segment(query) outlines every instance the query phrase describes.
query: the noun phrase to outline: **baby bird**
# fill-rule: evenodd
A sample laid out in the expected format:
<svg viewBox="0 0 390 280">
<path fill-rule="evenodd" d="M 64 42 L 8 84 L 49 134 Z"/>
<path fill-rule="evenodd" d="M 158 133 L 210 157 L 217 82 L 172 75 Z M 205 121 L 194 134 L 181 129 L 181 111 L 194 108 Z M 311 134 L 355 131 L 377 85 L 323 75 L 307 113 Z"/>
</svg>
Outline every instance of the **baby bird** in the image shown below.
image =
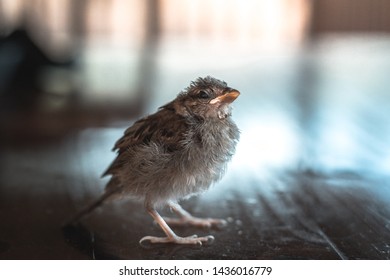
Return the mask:
<svg viewBox="0 0 390 280">
<path fill-rule="evenodd" d="M 194 81 L 172 101 L 161 107 L 158 111 L 135 122 L 116 143 L 113 150 L 117 151 L 118 155 L 103 175 L 111 175 L 103 195 L 98 201 L 80 213 L 73 221 L 77 220 L 108 199 L 130 196 L 144 202 L 146 210 L 165 233 L 165 237 L 144 236 L 139 242 L 187 244 L 200 244 L 214 241 L 214 236 L 199 237 L 195 235 L 187 237 L 179 237 L 167 224 L 180 224 L 209 227 L 213 225 L 224 224 L 225 220 L 195 218 L 178 205 L 179 200 L 206 191 L 212 183 L 218 181 L 225 172 L 227 163 L 235 152 L 235 148 L 239 138 L 239 130 L 231 118 L 231 109 L 230 104 L 240 95 L 239 91 L 231 88 L 223 81 L 208 76 Z M 156 210 L 163 206 L 168 206 L 180 217 L 177 219 L 163 219 Z"/>
</svg>

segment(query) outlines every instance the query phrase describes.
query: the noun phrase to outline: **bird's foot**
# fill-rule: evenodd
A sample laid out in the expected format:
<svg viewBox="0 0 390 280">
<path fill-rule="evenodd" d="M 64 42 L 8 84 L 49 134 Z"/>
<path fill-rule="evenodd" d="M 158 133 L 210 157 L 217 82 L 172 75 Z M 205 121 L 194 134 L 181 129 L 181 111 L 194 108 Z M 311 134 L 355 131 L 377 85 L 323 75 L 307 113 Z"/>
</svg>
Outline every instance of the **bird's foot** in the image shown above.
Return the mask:
<svg viewBox="0 0 390 280">
<path fill-rule="evenodd" d="M 176 218 L 169 218 L 165 217 L 164 219 L 166 223 L 172 226 L 187 226 L 187 225 L 206 228 L 218 227 L 222 227 L 226 225 L 227 223 L 226 221 L 222 219 L 206 218 L 199 218 L 191 216 L 182 216 L 184 217 Z"/>
<path fill-rule="evenodd" d="M 205 243 L 212 243 L 214 240 L 214 236 L 210 235 L 203 237 L 199 237 L 196 235 L 185 237 L 175 236 L 177 235 L 173 236 L 162 237 L 146 236 L 144 237 L 138 242 L 142 245 L 147 242 L 154 243 L 169 243 L 187 245 L 198 245 L 200 246 Z"/>
</svg>

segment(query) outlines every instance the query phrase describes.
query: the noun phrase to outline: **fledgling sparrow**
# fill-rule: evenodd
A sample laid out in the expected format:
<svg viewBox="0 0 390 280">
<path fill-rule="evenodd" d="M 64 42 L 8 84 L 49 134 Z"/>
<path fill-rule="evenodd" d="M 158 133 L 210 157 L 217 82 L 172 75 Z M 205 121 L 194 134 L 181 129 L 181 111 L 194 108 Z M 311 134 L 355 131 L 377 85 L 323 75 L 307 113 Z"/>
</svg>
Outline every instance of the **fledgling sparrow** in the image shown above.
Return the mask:
<svg viewBox="0 0 390 280">
<path fill-rule="evenodd" d="M 195 218 L 179 206 L 178 201 L 207 190 L 212 183 L 218 181 L 224 173 L 227 163 L 234 153 L 239 136 L 239 130 L 231 118 L 231 109 L 230 104 L 241 94 L 236 90 L 231 88 L 223 81 L 208 76 L 194 81 L 172 101 L 161 107 L 158 111 L 135 122 L 116 143 L 113 150 L 117 151 L 118 155 L 103 175 L 112 175 L 103 195 L 98 201 L 78 214 L 73 221 L 77 220 L 108 199 L 130 196 L 144 202 L 145 208 L 165 233 L 166 237 L 145 236 L 139 242 L 189 244 L 200 244 L 213 240 L 214 236 L 197 237 L 196 235 L 187 237 L 178 237 L 167 224 L 183 224 L 209 226 L 227 223 L 223 220 Z M 178 215 L 179 219 L 163 219 L 155 209 L 167 205 Z"/>
</svg>

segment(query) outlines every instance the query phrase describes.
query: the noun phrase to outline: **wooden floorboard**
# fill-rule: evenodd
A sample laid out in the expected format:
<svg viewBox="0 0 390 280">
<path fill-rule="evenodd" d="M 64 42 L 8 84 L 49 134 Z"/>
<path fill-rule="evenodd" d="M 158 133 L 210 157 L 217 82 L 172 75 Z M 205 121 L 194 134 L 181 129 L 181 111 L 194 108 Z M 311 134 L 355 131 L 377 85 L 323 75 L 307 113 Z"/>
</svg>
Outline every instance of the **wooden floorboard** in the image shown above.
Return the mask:
<svg viewBox="0 0 390 280">
<path fill-rule="evenodd" d="M 193 234 L 204 235 L 213 234 L 216 238 L 213 244 L 199 247 L 161 245 L 141 247 L 137 241 L 145 235 L 162 235 L 161 231 L 147 214 L 140 203 L 128 200 L 106 204 L 94 212 L 77 227 L 62 229 L 63 222 L 100 195 L 104 184 L 82 160 L 76 161 L 68 155 L 70 150 L 85 153 L 76 147 L 85 145 L 85 138 L 77 135 L 61 143 L 30 148 L 8 147 L 2 161 L 3 172 L 0 205 L 0 218 L 3 222 L 0 234 L 0 258 L 5 259 L 195 259 L 390 259 L 389 240 L 389 198 L 376 193 L 375 187 L 378 182 L 357 175 L 353 178 L 332 174 L 324 174 L 303 170 L 287 171 L 273 174 L 273 179 L 262 181 L 254 179 L 246 180 L 244 186 L 237 178 L 225 181 L 211 190 L 210 197 L 206 194 L 183 203 L 184 207 L 195 215 L 203 217 L 210 215 L 228 220 L 227 226 L 221 229 L 173 228 L 177 233 L 184 236 Z M 389 187 L 382 183 L 383 193 Z M 89 158 L 91 164 L 99 158 Z M 98 137 L 101 130 L 97 130 L 94 135 Z M 166 209 L 162 214 L 171 215 Z M 101 134 L 103 138 L 105 133 L 103 128 Z M 82 155 L 74 155 L 81 160 Z M 242 187 L 236 188 L 238 182 Z M 90 151 L 89 156 L 95 153 Z"/>
</svg>

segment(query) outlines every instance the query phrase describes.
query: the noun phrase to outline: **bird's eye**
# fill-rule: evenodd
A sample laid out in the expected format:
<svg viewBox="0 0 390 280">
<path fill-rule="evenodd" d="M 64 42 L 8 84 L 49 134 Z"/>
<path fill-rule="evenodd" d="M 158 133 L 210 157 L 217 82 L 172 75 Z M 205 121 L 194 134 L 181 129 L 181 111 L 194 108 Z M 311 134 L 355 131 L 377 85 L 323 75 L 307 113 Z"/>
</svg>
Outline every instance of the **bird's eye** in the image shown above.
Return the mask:
<svg viewBox="0 0 390 280">
<path fill-rule="evenodd" d="M 210 97 L 208 93 L 207 92 L 202 90 L 202 91 L 199 92 L 198 96 L 203 99 L 206 99 Z"/>
</svg>

